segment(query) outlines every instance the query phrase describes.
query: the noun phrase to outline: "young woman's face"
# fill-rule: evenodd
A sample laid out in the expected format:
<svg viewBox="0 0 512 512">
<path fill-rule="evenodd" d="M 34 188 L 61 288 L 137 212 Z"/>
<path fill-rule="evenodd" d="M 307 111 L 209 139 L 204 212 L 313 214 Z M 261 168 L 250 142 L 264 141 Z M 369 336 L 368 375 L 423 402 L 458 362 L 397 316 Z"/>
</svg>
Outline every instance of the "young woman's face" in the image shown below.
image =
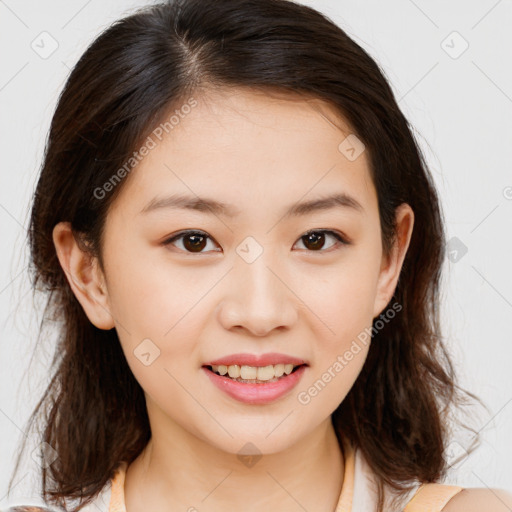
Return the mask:
<svg viewBox="0 0 512 512">
<path fill-rule="evenodd" d="M 130 368 L 145 392 L 153 434 L 180 430 L 228 452 L 236 453 L 249 441 L 262 453 L 274 453 L 296 443 L 326 422 L 354 384 L 368 353 L 372 319 L 382 313 L 393 293 L 404 254 L 391 263 L 383 257 L 377 197 L 370 175 L 368 155 L 346 131 L 338 129 L 333 111 L 319 102 L 287 101 L 240 90 L 198 98 L 196 106 L 182 109 L 174 128 L 153 133 L 148 154 L 136 166 L 108 214 L 104 235 L 105 275 L 109 309 Z M 271 384 L 238 384 L 226 377 L 212 375 L 206 364 L 240 353 L 252 355 L 278 354 L 272 363 L 285 362 L 290 357 L 307 365 L 298 373 L 277 381 L 278 394 L 269 391 Z M 321 207 L 300 207 L 333 196 L 339 197 Z M 223 204 L 225 208 L 201 206 L 201 199 Z M 242 359 L 235 355 L 231 365 Z"/>
</svg>

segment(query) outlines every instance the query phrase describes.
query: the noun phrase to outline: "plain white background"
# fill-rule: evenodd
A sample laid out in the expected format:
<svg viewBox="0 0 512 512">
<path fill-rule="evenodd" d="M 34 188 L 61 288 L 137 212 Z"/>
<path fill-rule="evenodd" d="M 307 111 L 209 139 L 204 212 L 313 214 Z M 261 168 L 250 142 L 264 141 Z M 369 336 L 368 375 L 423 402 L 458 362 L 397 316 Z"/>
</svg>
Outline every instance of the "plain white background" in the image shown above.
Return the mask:
<svg viewBox="0 0 512 512">
<path fill-rule="evenodd" d="M 512 339 L 510 328 L 512 317 L 512 272 L 509 267 L 512 250 L 512 31 L 512 3 L 493 0 L 478 1 L 368 0 L 302 0 L 330 17 L 375 58 L 387 75 L 399 104 L 414 128 L 440 193 L 447 225 L 450 253 L 445 262 L 442 307 L 444 333 L 463 387 L 482 397 L 492 414 L 477 408 L 468 414 L 474 427 L 482 433 L 482 446 L 450 472 L 449 482 L 472 487 L 496 487 L 512 490 Z M 14 459 L 28 417 L 46 386 L 53 347 L 47 343 L 26 373 L 35 342 L 41 313 L 39 304 L 33 304 L 27 270 L 26 232 L 31 195 L 36 183 L 49 124 L 58 97 L 68 73 L 92 39 L 111 22 L 145 2 L 123 0 L 26 1 L 0 0 L 0 43 L 2 51 L 0 74 L 1 135 L 0 200 L 0 507 L 37 493 L 38 467 L 30 454 L 39 442 L 32 435 L 9 502 L 6 495 Z M 455 451 L 467 441 L 455 434 Z M 40 53 L 52 50 L 52 44 L 59 44 L 50 56 Z"/>
</svg>

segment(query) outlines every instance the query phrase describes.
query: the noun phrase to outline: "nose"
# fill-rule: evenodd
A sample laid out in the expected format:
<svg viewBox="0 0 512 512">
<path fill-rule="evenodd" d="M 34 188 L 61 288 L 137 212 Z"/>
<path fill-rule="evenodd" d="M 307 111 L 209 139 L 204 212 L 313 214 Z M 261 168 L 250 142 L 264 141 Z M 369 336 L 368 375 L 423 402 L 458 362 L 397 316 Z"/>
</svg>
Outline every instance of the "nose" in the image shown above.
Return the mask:
<svg viewBox="0 0 512 512">
<path fill-rule="evenodd" d="M 242 258 L 236 258 L 234 265 L 224 284 L 226 290 L 219 308 L 219 319 L 224 328 L 228 330 L 245 330 L 257 337 L 267 336 L 271 331 L 277 329 L 282 330 L 291 328 L 298 319 L 297 308 L 300 301 L 294 292 L 291 280 L 285 271 L 274 262 L 268 261 L 264 252 L 259 258 L 249 264 Z"/>
</svg>

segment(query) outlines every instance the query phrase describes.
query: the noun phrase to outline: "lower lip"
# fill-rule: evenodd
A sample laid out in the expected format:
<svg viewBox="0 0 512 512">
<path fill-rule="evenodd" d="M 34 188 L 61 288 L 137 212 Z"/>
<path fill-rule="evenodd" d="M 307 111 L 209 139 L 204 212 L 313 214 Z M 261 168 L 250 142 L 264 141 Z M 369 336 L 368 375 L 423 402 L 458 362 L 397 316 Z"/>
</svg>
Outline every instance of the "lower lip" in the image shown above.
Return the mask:
<svg viewBox="0 0 512 512">
<path fill-rule="evenodd" d="M 306 365 L 300 367 L 294 372 L 282 377 L 278 380 L 273 382 L 253 384 L 240 382 L 233 380 L 228 377 L 221 376 L 206 368 L 202 367 L 210 379 L 212 383 L 231 397 L 241 402 L 249 404 L 267 404 L 273 402 L 287 393 L 297 385 L 305 371 Z"/>
</svg>

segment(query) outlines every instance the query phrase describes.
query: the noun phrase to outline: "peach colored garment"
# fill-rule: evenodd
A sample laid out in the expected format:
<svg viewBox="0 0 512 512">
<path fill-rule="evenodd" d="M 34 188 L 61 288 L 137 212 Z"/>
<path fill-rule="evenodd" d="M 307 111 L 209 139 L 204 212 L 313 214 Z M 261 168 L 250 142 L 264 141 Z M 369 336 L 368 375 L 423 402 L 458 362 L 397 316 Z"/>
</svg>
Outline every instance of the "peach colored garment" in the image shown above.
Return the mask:
<svg viewBox="0 0 512 512">
<path fill-rule="evenodd" d="M 462 490 L 462 487 L 442 484 L 430 483 L 419 486 L 411 500 L 407 502 L 403 512 L 440 512 L 452 497 Z M 343 440 L 343 451 L 345 463 L 345 470 L 343 484 L 335 512 L 370 512 L 370 510 L 353 510 L 355 478 L 364 478 L 364 472 L 368 472 L 367 467 L 359 458 L 356 472 L 356 451 L 350 443 Z M 123 463 L 117 471 L 111 482 L 111 488 L 108 512 L 126 512 L 124 500 L 124 483 L 127 464 Z M 359 503 L 363 502 L 367 494 L 364 490 L 359 493 L 365 497 L 360 496 Z"/>
<path fill-rule="evenodd" d="M 442 484 L 430 483 L 422 485 L 416 494 L 408 504 L 404 510 L 404 512 L 437 512 L 442 510 L 451 499 L 454 496 L 464 489 L 458 486 L 448 485 Z"/>
</svg>

